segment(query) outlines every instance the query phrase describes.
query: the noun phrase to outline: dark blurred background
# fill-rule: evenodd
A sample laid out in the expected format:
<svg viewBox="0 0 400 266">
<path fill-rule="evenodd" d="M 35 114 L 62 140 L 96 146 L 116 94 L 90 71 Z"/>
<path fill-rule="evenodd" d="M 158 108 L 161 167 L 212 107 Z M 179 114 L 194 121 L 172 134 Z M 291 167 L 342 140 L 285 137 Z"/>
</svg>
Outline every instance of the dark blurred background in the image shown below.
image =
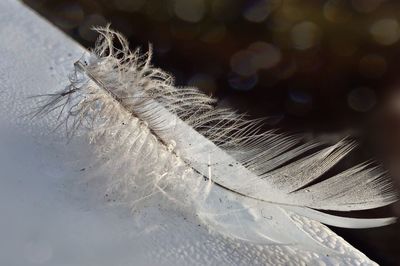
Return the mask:
<svg viewBox="0 0 400 266">
<path fill-rule="evenodd" d="M 24 2 L 33 8 L 66 33 L 86 47 L 92 47 L 97 36 L 90 28 L 96 25 L 106 25 L 109 21 L 112 27 L 125 35 L 133 47 L 142 47 L 144 51 L 148 48 L 148 43 L 152 43 L 155 51 L 153 64 L 175 75 L 177 85 L 195 86 L 220 99 L 221 103 L 246 112 L 255 117 L 268 117 L 269 126 L 279 128 L 283 131 L 305 133 L 306 137 L 332 142 L 349 135 L 354 136 L 361 144 L 351 157 L 341 164 L 341 168 L 366 159 L 374 158 L 386 165 L 398 185 L 400 178 L 400 79 L 399 75 L 400 43 L 400 1 L 391 0 L 189 0 L 26 0 Z M 380 264 L 387 265 L 400 265 L 400 226 L 396 224 L 384 228 L 357 230 L 332 229 Z M 400 215 L 400 206 L 396 205 L 373 212 L 368 215 Z"/>
</svg>

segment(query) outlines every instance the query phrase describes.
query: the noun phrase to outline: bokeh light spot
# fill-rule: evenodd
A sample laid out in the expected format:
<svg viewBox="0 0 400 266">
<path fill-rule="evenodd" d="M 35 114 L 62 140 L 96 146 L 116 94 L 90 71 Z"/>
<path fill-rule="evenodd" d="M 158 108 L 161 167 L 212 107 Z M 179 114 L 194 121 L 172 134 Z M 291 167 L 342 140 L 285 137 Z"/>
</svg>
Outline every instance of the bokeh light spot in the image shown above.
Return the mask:
<svg viewBox="0 0 400 266">
<path fill-rule="evenodd" d="M 256 43 L 252 43 L 249 47 L 248 50 L 254 53 L 254 54 L 251 59 L 252 61 L 252 65 L 256 68 L 268 69 L 273 67 L 275 66 L 280 62 L 281 58 L 281 54 L 280 49 L 271 44 L 264 42 L 254 42 Z"/>
<path fill-rule="evenodd" d="M 365 87 L 361 87 L 359 88 L 353 89 L 348 95 L 347 100 L 349 107 L 354 110 L 358 112 L 366 112 L 373 108 L 375 106 L 376 102 L 376 97 L 375 93 L 372 89 Z"/>
<path fill-rule="evenodd" d="M 281 4 L 281 0 L 256 0 L 254 1 L 253 1 L 245 8 L 243 13 L 243 17 L 249 21 L 259 23 L 259 22 L 263 22 L 269 15 L 269 14 Z"/>
<path fill-rule="evenodd" d="M 399 40 L 400 36 L 400 27 L 398 21 L 395 19 L 390 18 L 386 18 L 377 21 L 373 23 L 370 29 L 370 32 L 375 41 L 383 45 L 391 45 L 395 43 Z"/>
<path fill-rule="evenodd" d="M 250 90 L 256 85 L 258 81 L 258 77 L 257 74 L 255 74 L 251 76 L 246 77 L 238 75 L 234 73 L 230 73 L 228 76 L 228 82 L 230 86 L 231 87 L 236 90 L 242 91 L 246 91 Z"/>
<path fill-rule="evenodd" d="M 267 24 L 267 28 L 273 32 L 281 33 L 286 32 L 290 30 L 293 24 L 292 22 L 288 20 L 281 16 L 273 16 L 265 23 Z"/>
<path fill-rule="evenodd" d="M 323 13 L 326 19 L 331 22 L 338 23 L 343 23 L 348 21 L 351 17 L 351 13 L 348 8 L 347 4 L 347 0 L 328 0 L 324 5 L 323 9 Z"/>
<path fill-rule="evenodd" d="M 300 50 L 305 50 L 311 48 L 315 46 L 319 43 L 321 35 L 321 33 L 320 29 L 315 23 L 308 21 L 304 21 L 297 24 L 292 28 L 291 33 L 291 37 L 294 48 Z"/>
<path fill-rule="evenodd" d="M 310 95 L 301 91 L 294 90 L 289 92 L 289 96 L 291 100 L 297 103 L 303 104 L 307 104 L 311 102 L 312 99 Z"/>
<path fill-rule="evenodd" d="M 174 9 L 176 16 L 185 21 L 194 23 L 199 22 L 202 20 L 205 14 L 205 5 L 203 0 L 175 0 L 174 5 Z"/>
<path fill-rule="evenodd" d="M 298 0 L 296 4 L 295 2 L 297 1 L 285 1 L 285 2 L 280 10 L 280 11 L 284 18 L 292 22 L 298 21 L 305 18 L 305 11 L 306 11 L 302 6 Z"/>
<path fill-rule="evenodd" d="M 252 52 L 247 50 L 240 50 L 231 57 L 230 63 L 232 71 L 240 75 L 244 76 L 248 76 L 253 75 L 257 71 L 257 67 L 254 63 L 255 53 Z"/>
<path fill-rule="evenodd" d="M 297 116 L 303 116 L 309 113 L 312 109 L 313 105 L 313 101 L 312 96 L 308 93 L 302 90 L 296 89 L 292 89 L 294 90 L 289 90 L 288 94 L 289 98 L 287 102 L 286 103 L 286 111 L 291 114 Z"/>
</svg>

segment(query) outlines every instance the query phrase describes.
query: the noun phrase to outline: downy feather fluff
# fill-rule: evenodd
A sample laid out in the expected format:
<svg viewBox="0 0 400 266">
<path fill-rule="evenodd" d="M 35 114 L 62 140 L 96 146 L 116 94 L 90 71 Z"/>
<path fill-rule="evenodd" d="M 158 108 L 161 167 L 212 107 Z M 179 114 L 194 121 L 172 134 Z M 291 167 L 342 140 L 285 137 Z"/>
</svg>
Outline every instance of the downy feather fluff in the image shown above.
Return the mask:
<svg viewBox="0 0 400 266">
<path fill-rule="evenodd" d="M 332 146 L 325 147 L 316 143 L 302 143 L 295 137 L 279 134 L 274 131 L 262 132 L 262 120 L 252 120 L 229 109 L 216 108 L 214 99 L 193 88 L 176 88 L 172 76 L 151 65 L 151 48 L 145 55 L 136 50 L 131 53 L 127 42 L 120 34 L 106 27 L 96 29 L 100 36 L 93 51 L 75 63 L 75 71 L 70 77 L 71 84 L 61 91 L 41 97 L 43 104 L 35 113 L 40 116 L 55 111 L 59 112 L 59 127 L 65 127 L 69 138 L 84 130 L 98 151 L 99 163 L 95 170 L 102 171 L 112 168 L 115 174 L 110 173 L 109 190 L 130 203 L 135 207 L 158 193 L 192 211 L 211 229 L 228 236 L 247 240 L 255 243 L 297 245 L 316 251 L 327 248 L 305 233 L 295 220 L 309 218 L 329 225 L 351 228 L 361 228 L 381 226 L 394 222 L 394 218 L 357 219 L 328 214 L 320 210 L 348 211 L 371 209 L 387 205 L 398 199 L 387 176 L 377 167 L 361 164 L 324 180 L 318 179 L 353 149 L 355 145 L 352 141 L 344 140 Z M 333 249 L 324 253 L 335 253 Z"/>
</svg>

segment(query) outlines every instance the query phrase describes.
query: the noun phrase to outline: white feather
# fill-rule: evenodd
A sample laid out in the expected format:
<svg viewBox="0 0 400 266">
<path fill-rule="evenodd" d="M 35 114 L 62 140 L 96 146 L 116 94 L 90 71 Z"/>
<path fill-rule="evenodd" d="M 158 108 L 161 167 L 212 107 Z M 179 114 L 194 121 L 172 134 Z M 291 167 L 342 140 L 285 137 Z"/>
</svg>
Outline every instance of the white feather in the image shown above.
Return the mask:
<svg viewBox="0 0 400 266">
<path fill-rule="evenodd" d="M 99 164 L 95 170 L 104 172 L 113 169 L 110 175 L 110 190 L 136 207 L 155 194 L 161 194 L 193 211 L 213 230 L 223 234 L 257 243 L 297 245 L 328 254 L 335 253 L 334 249 L 326 252 L 326 247 L 305 233 L 296 222 L 297 217 L 305 216 L 329 225 L 353 228 L 382 226 L 394 222 L 394 218 L 356 219 L 322 213 L 318 210 L 348 211 L 369 209 L 387 205 L 398 199 L 387 176 L 378 168 L 362 164 L 324 180 L 317 180 L 352 150 L 355 144 L 346 140 L 325 148 L 316 143 L 301 144 L 298 139 L 271 131 L 265 133 L 261 129 L 263 120 L 252 120 L 231 110 L 216 108 L 214 100 L 194 88 L 176 88 L 172 77 L 163 71 L 150 65 L 151 51 L 144 55 L 137 50 L 130 52 L 127 41 L 118 33 L 106 28 L 96 28 L 101 35 L 94 50 L 85 58 L 75 63 L 76 71 L 70 78 L 72 84 L 61 91 L 50 95 L 35 115 L 44 115 L 53 111 L 59 111 L 59 126 L 65 126 L 70 138 L 80 130 L 85 129 L 98 150 Z"/>
</svg>

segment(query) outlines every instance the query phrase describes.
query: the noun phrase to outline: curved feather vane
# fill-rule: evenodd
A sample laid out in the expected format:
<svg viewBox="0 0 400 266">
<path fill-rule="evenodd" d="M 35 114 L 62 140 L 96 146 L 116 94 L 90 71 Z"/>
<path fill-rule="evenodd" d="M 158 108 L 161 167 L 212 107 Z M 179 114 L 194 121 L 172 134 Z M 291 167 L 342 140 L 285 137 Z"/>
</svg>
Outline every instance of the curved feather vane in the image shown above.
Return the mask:
<svg viewBox="0 0 400 266">
<path fill-rule="evenodd" d="M 179 203 L 191 202 L 199 216 L 211 226 L 244 239 L 255 241 L 269 239 L 271 243 L 293 242 L 293 237 L 285 236 L 283 226 L 277 233 L 270 227 L 262 225 L 268 217 L 290 216 L 296 213 L 329 225 L 353 228 L 382 226 L 394 222 L 394 218 L 359 219 L 327 214 L 318 210 L 348 211 L 369 209 L 388 205 L 398 199 L 386 174 L 377 167 L 361 164 L 324 180 L 318 179 L 342 159 L 356 146 L 354 142 L 346 140 L 325 148 L 317 143 L 302 143 L 299 139 L 272 131 L 262 132 L 262 120 L 252 120 L 229 109 L 216 108 L 214 99 L 193 88 L 176 88 L 172 77 L 163 71 L 150 65 L 151 51 L 143 55 L 137 50 L 131 52 L 127 42 L 120 34 L 107 28 L 96 28 L 101 36 L 90 56 L 75 63 L 76 71 L 70 78 L 72 84 L 61 91 L 50 95 L 35 115 L 43 115 L 55 110 L 59 111 L 59 125 L 67 127 L 70 138 L 81 128 L 88 128 L 91 140 L 96 143 L 100 152 L 102 171 L 111 164 L 114 169 L 125 169 L 117 176 L 110 173 L 112 188 L 130 198 L 133 190 L 141 194 L 131 201 L 136 203 L 156 193 L 161 193 Z M 235 203 L 239 203 L 237 211 L 245 207 L 248 219 L 243 214 L 235 221 Z M 283 223 L 289 228 L 289 222 Z M 265 217 L 262 221 L 258 217 Z"/>
</svg>

